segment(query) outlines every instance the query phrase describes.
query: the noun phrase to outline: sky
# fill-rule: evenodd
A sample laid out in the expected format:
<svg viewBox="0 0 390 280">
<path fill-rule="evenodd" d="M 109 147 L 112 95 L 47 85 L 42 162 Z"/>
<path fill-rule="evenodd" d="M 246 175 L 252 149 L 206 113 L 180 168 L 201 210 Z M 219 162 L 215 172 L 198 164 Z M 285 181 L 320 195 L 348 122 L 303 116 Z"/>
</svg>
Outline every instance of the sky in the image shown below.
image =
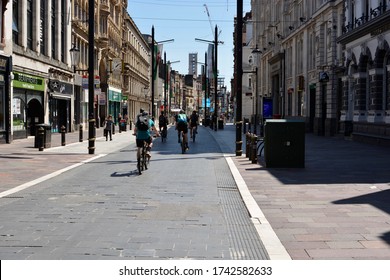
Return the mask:
<svg viewBox="0 0 390 280">
<path fill-rule="evenodd" d="M 198 53 L 198 62 L 204 63 L 205 53 L 208 47 L 208 43 L 194 40 L 199 39 L 209 41 L 214 41 L 214 32 L 216 24 L 219 32 L 218 41 L 223 41 L 223 44 L 218 44 L 218 63 L 219 77 L 225 77 L 225 86 L 230 90 L 230 81 L 233 76 L 233 52 L 234 48 L 233 43 L 234 19 L 237 11 L 237 1 L 231 0 L 128 0 L 128 11 L 138 28 L 142 34 L 151 34 L 152 26 L 154 26 L 155 32 L 155 40 L 159 42 L 172 39 L 175 41 L 164 44 L 163 50 L 166 54 L 167 61 L 176 62 L 171 64 L 172 68 L 182 74 L 188 74 L 188 57 L 189 53 Z M 250 0 L 243 0 L 243 8 L 244 14 L 250 11 Z M 201 64 L 198 64 L 198 73 L 201 73 Z M 211 22 L 210 22 L 205 5 L 206 5 L 210 16 Z"/>
</svg>

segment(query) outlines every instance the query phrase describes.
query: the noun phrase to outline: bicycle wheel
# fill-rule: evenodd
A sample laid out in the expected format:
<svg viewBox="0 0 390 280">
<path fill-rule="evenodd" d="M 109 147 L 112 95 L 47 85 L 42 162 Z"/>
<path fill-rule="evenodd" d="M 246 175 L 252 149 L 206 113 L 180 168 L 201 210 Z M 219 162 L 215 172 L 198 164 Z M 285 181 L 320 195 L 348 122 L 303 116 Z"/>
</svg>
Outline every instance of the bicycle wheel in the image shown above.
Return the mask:
<svg viewBox="0 0 390 280">
<path fill-rule="evenodd" d="M 144 145 L 142 152 L 143 165 L 143 169 L 146 170 L 149 168 L 147 166 L 148 162 L 148 158 L 146 154 L 146 148 Z"/>
<path fill-rule="evenodd" d="M 142 170 L 141 157 L 137 159 L 137 167 L 139 175 L 143 174 L 142 173 Z"/>
<path fill-rule="evenodd" d="M 184 134 L 182 133 L 181 145 L 182 153 L 183 154 L 184 154 L 186 150 L 184 138 Z"/>
</svg>

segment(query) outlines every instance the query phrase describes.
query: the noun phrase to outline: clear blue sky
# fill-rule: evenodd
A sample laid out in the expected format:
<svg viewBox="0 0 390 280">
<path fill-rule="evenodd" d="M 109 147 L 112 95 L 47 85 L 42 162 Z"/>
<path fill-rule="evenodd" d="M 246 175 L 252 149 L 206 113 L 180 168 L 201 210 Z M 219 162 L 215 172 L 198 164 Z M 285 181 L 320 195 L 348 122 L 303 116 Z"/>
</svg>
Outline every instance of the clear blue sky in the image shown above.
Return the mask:
<svg viewBox="0 0 390 280">
<path fill-rule="evenodd" d="M 174 39 L 174 42 L 164 44 L 164 50 L 168 61 L 179 61 L 181 62 L 172 64 L 172 68 L 178 71 L 182 74 L 188 74 L 188 53 L 198 53 L 198 61 L 203 63 L 208 44 L 206 43 L 195 41 L 195 38 L 210 41 L 214 41 L 214 36 L 213 34 L 216 24 L 220 32 L 218 40 L 225 43 L 218 45 L 218 61 L 219 77 L 224 77 L 226 86 L 230 89 L 230 80 L 233 76 L 233 39 L 234 19 L 237 9 L 237 0 L 128 0 L 128 11 L 130 15 L 139 29 L 144 34 L 150 34 L 153 24 L 155 29 L 155 41 L 162 41 Z M 250 0 L 244 0 L 244 14 L 250 11 Z M 211 19 L 211 25 L 205 7 L 206 3 Z M 200 73 L 200 64 L 197 72 Z"/>
</svg>

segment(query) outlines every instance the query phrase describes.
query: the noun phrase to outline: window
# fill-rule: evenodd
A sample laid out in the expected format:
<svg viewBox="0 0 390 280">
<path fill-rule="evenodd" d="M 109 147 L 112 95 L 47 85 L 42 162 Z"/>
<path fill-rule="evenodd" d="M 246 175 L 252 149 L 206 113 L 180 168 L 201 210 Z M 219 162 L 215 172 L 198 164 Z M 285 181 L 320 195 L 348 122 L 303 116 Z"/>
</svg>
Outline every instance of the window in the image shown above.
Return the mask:
<svg viewBox="0 0 390 280">
<path fill-rule="evenodd" d="M 40 21 L 39 38 L 40 50 L 41 54 L 46 54 L 45 50 L 46 48 L 45 42 L 46 42 L 46 0 L 41 0 L 40 7 Z"/>
<path fill-rule="evenodd" d="M 66 35 L 65 37 L 66 31 L 65 32 L 66 24 L 66 13 L 67 9 L 66 8 L 66 4 L 65 0 L 61 0 L 61 39 L 60 37 L 61 43 L 61 61 L 64 62 L 65 62 L 65 58 L 66 48 L 65 49 L 66 43 Z"/>
<path fill-rule="evenodd" d="M 17 0 L 13 0 L 13 16 L 12 31 L 13 41 L 15 44 L 19 44 L 19 1 Z"/>
<path fill-rule="evenodd" d="M 57 47 L 56 41 L 57 37 L 56 39 L 56 18 L 55 14 L 56 0 L 52 0 L 51 3 L 51 57 L 55 59 L 56 57 L 57 59 L 56 50 L 56 45 Z"/>
<path fill-rule="evenodd" d="M 27 48 L 32 49 L 33 49 L 33 1 L 31 0 L 27 0 Z"/>
</svg>

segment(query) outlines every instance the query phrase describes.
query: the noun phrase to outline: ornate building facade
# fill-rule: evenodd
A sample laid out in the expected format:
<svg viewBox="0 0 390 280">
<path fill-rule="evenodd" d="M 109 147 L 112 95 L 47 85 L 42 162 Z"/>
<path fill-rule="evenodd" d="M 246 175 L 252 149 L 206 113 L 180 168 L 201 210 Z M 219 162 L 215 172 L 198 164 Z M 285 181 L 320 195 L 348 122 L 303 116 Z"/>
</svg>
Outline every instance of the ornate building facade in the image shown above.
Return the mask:
<svg viewBox="0 0 390 280">
<path fill-rule="evenodd" d="M 258 49 L 260 54 L 256 63 L 259 69 L 258 96 L 259 114 L 264 118 L 272 117 L 277 118 L 297 118 L 305 120 L 307 126 L 307 130 L 319 135 L 333 135 L 339 131 L 339 120 L 342 89 L 341 84 L 341 45 L 336 44 L 336 38 L 342 34 L 342 26 L 344 2 L 340 0 L 327 1 L 323 0 L 267 1 L 252 1 L 253 33 L 252 49 Z"/>
<path fill-rule="evenodd" d="M 343 88 L 341 115 L 341 120 L 345 134 L 352 134 L 354 139 L 388 145 L 390 144 L 390 29 L 390 1 L 370 0 L 346 0 L 344 7 L 344 17 L 342 23 L 343 33 L 338 39 L 338 43 L 343 44 L 343 60 L 346 70 L 342 78 Z"/>
</svg>

